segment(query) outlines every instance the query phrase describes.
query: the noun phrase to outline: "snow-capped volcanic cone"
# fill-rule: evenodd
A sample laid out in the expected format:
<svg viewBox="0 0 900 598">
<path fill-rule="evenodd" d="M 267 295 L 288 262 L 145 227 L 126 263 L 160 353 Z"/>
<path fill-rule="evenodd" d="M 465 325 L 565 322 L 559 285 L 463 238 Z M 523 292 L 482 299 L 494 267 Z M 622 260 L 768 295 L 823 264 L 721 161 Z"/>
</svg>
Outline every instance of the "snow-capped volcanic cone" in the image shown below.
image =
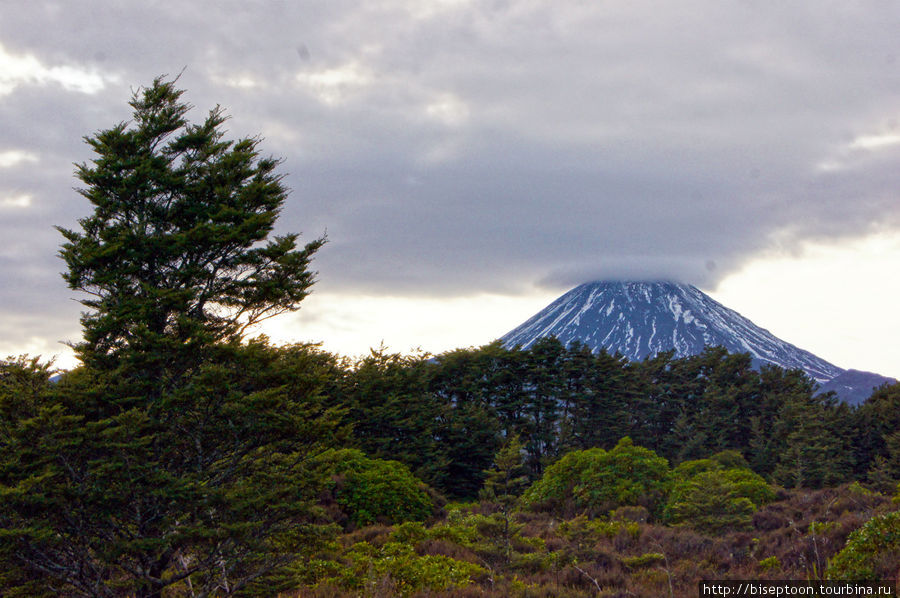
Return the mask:
<svg viewBox="0 0 900 598">
<path fill-rule="evenodd" d="M 812 378 L 823 383 L 843 373 L 843 369 L 776 337 L 733 310 L 722 305 L 692 286 L 670 282 L 593 282 L 578 286 L 562 296 L 524 323 L 502 337 L 503 345 L 528 347 L 541 337 L 556 336 L 565 346 L 577 340 L 596 351 L 603 347 L 610 353 L 619 353 L 631 360 L 641 360 L 660 352 L 674 349 L 678 358 L 701 353 L 706 346 L 722 346 L 734 353 L 750 353 L 756 364 L 769 363 L 788 369 L 802 369 Z"/>
</svg>

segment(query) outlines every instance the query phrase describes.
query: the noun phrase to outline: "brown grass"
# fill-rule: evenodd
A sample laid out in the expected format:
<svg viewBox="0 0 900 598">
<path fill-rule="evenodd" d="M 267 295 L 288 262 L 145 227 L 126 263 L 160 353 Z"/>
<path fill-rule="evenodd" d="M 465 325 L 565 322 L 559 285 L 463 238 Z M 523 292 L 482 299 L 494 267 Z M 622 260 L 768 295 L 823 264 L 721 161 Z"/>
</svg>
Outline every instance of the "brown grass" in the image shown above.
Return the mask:
<svg viewBox="0 0 900 598">
<path fill-rule="evenodd" d="M 754 514 L 752 530 L 709 535 L 687 528 L 648 524 L 642 510 L 621 509 L 615 515 L 616 519 L 637 523 L 640 531 L 636 534 L 623 530 L 611 537 L 595 534 L 565 537 L 559 533 L 560 520 L 547 513 L 521 513 L 515 517 L 525 541 L 514 543 L 523 557 L 509 565 L 497 566 L 491 575 L 482 576 L 471 585 L 442 592 L 421 592 L 415 598 L 497 598 L 504 597 L 535 598 L 640 597 L 655 598 L 695 598 L 700 579 L 808 579 L 822 576 L 827 563 L 845 544 L 847 536 L 875 514 L 898 508 L 885 496 L 864 494 L 857 489 L 846 486 L 831 489 L 779 491 L 778 499 Z M 415 546 L 418 555 L 438 555 L 475 563 L 484 564 L 473 551 L 447 540 L 428 539 Z M 372 526 L 346 534 L 341 541 L 345 547 L 355 542 L 385 543 L 392 528 L 385 526 Z M 359 594 L 335 588 L 304 588 L 283 596 L 293 598 L 348 598 Z M 391 580 L 386 579 L 360 596 L 380 598 L 392 595 Z M 652 555 L 641 562 L 647 565 L 628 567 L 624 561 L 644 555 Z M 543 550 L 527 543 L 527 538 L 543 539 Z M 477 506 L 473 512 L 491 513 L 491 506 Z M 662 561 L 652 554 L 664 555 Z"/>
</svg>

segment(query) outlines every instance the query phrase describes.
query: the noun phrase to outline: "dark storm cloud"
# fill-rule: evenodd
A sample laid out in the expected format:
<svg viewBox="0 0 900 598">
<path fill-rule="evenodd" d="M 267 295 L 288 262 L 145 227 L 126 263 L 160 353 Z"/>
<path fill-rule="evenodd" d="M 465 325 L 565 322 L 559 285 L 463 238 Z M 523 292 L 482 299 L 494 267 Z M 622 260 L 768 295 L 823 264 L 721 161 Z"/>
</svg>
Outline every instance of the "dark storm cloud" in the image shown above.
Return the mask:
<svg viewBox="0 0 900 598">
<path fill-rule="evenodd" d="M 774 246 L 789 250 L 806 240 L 841 239 L 897 227 L 900 96 L 900 7 L 891 2 L 806 2 L 780 6 L 761 2 L 606 3 L 399 1 L 389 2 L 20 3 L 0 20 L 0 44 L 6 61 L 33 60 L 42 76 L 0 75 L 1 151 L 30 152 L 38 160 L 0 167 L 0 231 L 4 235 L 2 311 L 11 323 L 73 295 L 61 287 L 54 223 L 72 227 L 88 206 L 73 190 L 72 163 L 91 159 L 81 137 L 127 119 L 130 90 L 161 73 L 179 74 L 197 121 L 216 103 L 227 107 L 231 135 L 264 135 L 263 151 L 284 157 L 292 194 L 279 227 L 314 237 L 327 230 L 331 241 L 316 260 L 323 290 L 463 296 L 478 291 L 516 292 L 535 283 L 561 287 L 601 277 L 674 278 L 710 287 L 749 258 Z M 61 318 L 72 318 L 71 300 L 29 330 L 21 335 L 59 335 Z M 72 72 L 91 79 L 93 87 L 72 83 Z"/>
</svg>

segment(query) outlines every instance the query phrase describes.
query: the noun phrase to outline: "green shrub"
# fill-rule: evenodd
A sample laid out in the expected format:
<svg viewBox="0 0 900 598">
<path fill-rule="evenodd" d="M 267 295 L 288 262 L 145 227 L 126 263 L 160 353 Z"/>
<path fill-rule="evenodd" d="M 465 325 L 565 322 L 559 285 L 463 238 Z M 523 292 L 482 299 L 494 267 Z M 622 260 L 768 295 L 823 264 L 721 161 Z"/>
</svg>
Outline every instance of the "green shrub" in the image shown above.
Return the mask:
<svg viewBox="0 0 900 598">
<path fill-rule="evenodd" d="M 847 488 L 850 493 L 861 496 L 872 496 L 876 493 L 861 485 L 858 481 L 853 481 Z"/>
<path fill-rule="evenodd" d="M 723 469 L 721 464 L 711 458 L 702 459 L 687 461 L 683 462 L 673 469 L 673 478 L 681 480 L 687 480 L 699 474 Z"/>
<path fill-rule="evenodd" d="M 336 501 L 353 525 L 362 526 L 378 522 L 389 524 L 407 521 L 422 521 L 431 515 L 434 505 L 428 494 L 426 485 L 414 477 L 407 467 L 399 462 L 368 458 L 360 451 L 352 449 L 328 451 L 322 458 L 332 475 L 332 489 Z"/>
<path fill-rule="evenodd" d="M 390 595 L 403 596 L 424 592 L 442 592 L 455 587 L 462 587 L 471 583 L 473 577 L 486 572 L 483 568 L 475 564 L 439 555 L 418 556 L 411 545 L 394 542 L 389 542 L 378 548 L 366 543 L 356 543 L 334 561 L 310 561 L 301 567 L 304 571 L 305 585 L 337 586 L 348 590 L 368 592 L 376 586 L 390 585 Z"/>
<path fill-rule="evenodd" d="M 718 463 L 722 469 L 750 469 L 750 465 L 739 451 L 733 450 L 725 450 L 713 455 L 710 459 Z"/>
<path fill-rule="evenodd" d="M 545 562 L 540 560 L 547 558 L 546 542 L 543 538 L 536 536 L 525 536 L 521 533 L 524 525 L 513 518 L 507 518 L 498 513 L 494 513 L 486 515 L 477 513 L 464 514 L 455 509 L 445 522 L 426 528 L 418 523 L 410 522 L 397 526 L 390 537 L 391 541 L 417 546 L 426 541 L 436 540 L 454 544 L 475 554 L 483 562 L 499 568 L 505 568 L 521 566 L 533 570 L 542 570 L 547 568 L 552 559 Z M 527 556 L 538 554 L 543 556 Z"/>
<path fill-rule="evenodd" d="M 647 553 L 639 556 L 631 557 L 626 557 L 622 559 L 623 564 L 630 569 L 636 569 L 648 567 L 665 563 L 666 557 L 660 553 Z"/>
<path fill-rule="evenodd" d="M 874 581 L 892 578 L 898 575 L 898 564 L 900 564 L 900 511 L 874 517 L 857 530 L 851 533 L 844 548 L 832 559 L 827 570 L 827 578 L 839 580 L 870 580 Z"/>
<path fill-rule="evenodd" d="M 703 472 L 733 469 L 749 469 L 749 465 L 742 455 L 738 451 L 732 450 L 726 450 L 715 454 L 708 458 L 688 461 L 683 462 L 673 469 L 673 475 L 675 478 L 686 479 Z"/>
<path fill-rule="evenodd" d="M 758 566 L 761 571 L 767 572 L 772 570 L 776 570 L 781 568 L 780 562 L 777 556 L 771 556 L 766 558 L 759 561 Z"/>
<path fill-rule="evenodd" d="M 560 511 L 571 505 L 577 510 L 599 513 L 622 506 L 631 505 L 645 506 L 652 512 L 660 506 L 666 491 L 670 471 L 667 460 L 648 449 L 634 445 L 629 437 L 624 437 L 610 452 L 597 448 L 569 453 L 546 469 L 543 476 L 526 491 L 522 498 L 522 504 L 527 508 L 536 509 L 547 508 Z"/>
<path fill-rule="evenodd" d="M 609 540 L 621 536 L 637 539 L 640 535 L 640 526 L 637 522 L 625 521 L 606 521 L 595 519 L 589 519 L 582 515 L 570 520 L 561 522 L 556 530 L 560 536 L 573 542 L 579 547 L 586 547 L 594 545 L 602 539 Z"/>
<path fill-rule="evenodd" d="M 421 522 L 415 521 L 408 521 L 395 526 L 390 535 L 390 541 L 397 542 L 403 544 L 415 545 L 424 540 L 430 537 L 429 531 Z"/>
<path fill-rule="evenodd" d="M 591 449 L 570 452 L 546 468 L 541 478 L 525 491 L 521 499 L 521 504 L 529 508 L 548 507 L 552 510 L 559 510 L 565 503 L 574 502 L 574 492 L 579 483 L 586 475 L 587 471 L 598 463 L 605 457 L 606 453 L 602 448 Z"/>
<path fill-rule="evenodd" d="M 444 540 L 466 547 L 473 547 L 479 542 L 480 536 L 478 529 L 480 523 L 487 517 L 479 514 L 469 514 L 467 515 L 460 515 L 454 518 L 449 518 L 445 524 L 438 524 L 428 530 L 428 538 Z"/>
<path fill-rule="evenodd" d="M 710 459 L 682 464 L 675 471 L 676 479 L 664 511 L 664 519 L 671 524 L 685 524 L 700 531 L 715 533 L 728 529 L 747 529 L 751 526 L 753 514 L 759 506 L 775 499 L 775 493 L 771 486 L 761 477 L 748 469 L 714 469 L 719 464 Z M 681 476 L 694 472 L 699 472 L 687 478 Z"/>
</svg>

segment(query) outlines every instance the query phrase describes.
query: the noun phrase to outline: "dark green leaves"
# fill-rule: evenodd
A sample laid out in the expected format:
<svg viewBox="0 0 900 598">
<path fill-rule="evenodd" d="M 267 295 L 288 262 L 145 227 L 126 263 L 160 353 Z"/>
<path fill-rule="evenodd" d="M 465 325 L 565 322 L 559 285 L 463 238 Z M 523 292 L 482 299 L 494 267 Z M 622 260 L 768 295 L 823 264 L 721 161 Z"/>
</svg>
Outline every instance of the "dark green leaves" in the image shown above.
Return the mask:
<svg viewBox="0 0 900 598">
<path fill-rule="evenodd" d="M 118 357 L 129 349 L 170 352 L 184 346 L 187 350 L 180 360 L 186 365 L 190 357 L 202 354 L 203 347 L 240 335 L 245 328 L 264 319 L 297 308 L 315 279 L 308 266 L 324 237 L 298 248 L 298 235 L 286 235 L 266 242 L 288 193 L 275 170 L 279 160 L 259 156 L 257 139 L 224 140 L 221 128 L 226 119 L 221 108 L 212 109 L 203 123 L 193 125 L 185 120 L 188 110 L 173 82 L 159 79 L 132 98 L 133 120 L 98 133 L 87 139 L 96 155 L 92 163 L 78 165 L 76 173 L 85 186 L 79 192 L 94 205 L 94 214 L 80 221 L 81 231 L 59 228 L 66 240 L 60 253 L 69 270 L 63 275 L 70 287 L 92 295 L 83 303 L 93 310 L 84 315 L 85 341 L 76 348 L 86 364 L 95 360 L 107 367 L 123 364 Z M 162 375 L 158 369 L 143 373 L 157 378 Z"/>
</svg>

